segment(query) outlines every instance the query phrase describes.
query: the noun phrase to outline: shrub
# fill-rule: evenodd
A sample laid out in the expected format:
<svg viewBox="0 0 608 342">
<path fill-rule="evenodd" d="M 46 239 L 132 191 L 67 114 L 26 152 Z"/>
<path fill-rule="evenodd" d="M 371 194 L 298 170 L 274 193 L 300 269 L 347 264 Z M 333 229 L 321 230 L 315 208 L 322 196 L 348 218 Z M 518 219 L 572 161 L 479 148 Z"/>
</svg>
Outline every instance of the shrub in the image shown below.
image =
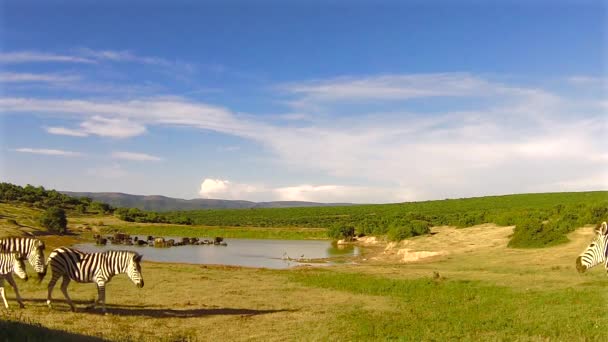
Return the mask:
<svg viewBox="0 0 608 342">
<path fill-rule="evenodd" d="M 56 233 L 63 234 L 67 232 L 67 220 L 65 212 L 63 209 L 55 207 L 51 207 L 44 212 L 40 218 L 39 221 L 42 227 L 46 228 L 48 231 Z"/>
<path fill-rule="evenodd" d="M 342 239 L 351 240 L 352 238 L 355 234 L 355 230 L 354 226 L 350 225 L 340 224 L 342 223 L 337 223 L 333 225 L 328 229 L 328 236 L 336 240 Z"/>
<path fill-rule="evenodd" d="M 430 233 L 430 223 L 426 221 L 418 220 L 411 220 L 413 221 L 402 223 L 404 222 L 393 222 L 390 227 L 387 234 L 388 239 L 392 241 L 400 241 L 407 238 Z"/>
<path fill-rule="evenodd" d="M 547 247 L 568 241 L 567 238 L 564 234 L 563 229 L 560 229 L 560 223 L 565 225 L 567 225 L 558 221 L 550 221 L 546 223 L 537 218 L 530 218 L 517 224 L 512 237 L 508 244 L 509 247 L 522 248 L 532 248 Z"/>
</svg>

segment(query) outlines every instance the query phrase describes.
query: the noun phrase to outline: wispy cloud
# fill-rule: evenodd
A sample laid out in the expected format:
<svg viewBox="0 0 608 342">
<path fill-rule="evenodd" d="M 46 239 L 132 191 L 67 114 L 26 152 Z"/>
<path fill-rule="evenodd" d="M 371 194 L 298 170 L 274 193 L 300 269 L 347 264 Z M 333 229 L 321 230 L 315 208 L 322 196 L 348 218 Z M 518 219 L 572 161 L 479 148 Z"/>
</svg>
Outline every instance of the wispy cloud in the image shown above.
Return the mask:
<svg viewBox="0 0 608 342">
<path fill-rule="evenodd" d="M 145 126 L 136 122 L 133 122 L 127 119 L 117 118 L 110 118 L 99 116 L 93 116 L 87 120 L 80 123 L 80 127 L 75 129 L 63 127 L 47 127 L 46 129 L 48 133 L 58 135 L 65 135 L 79 137 L 85 137 L 91 135 L 95 135 L 104 137 L 119 138 L 126 138 L 140 135 L 146 132 Z"/>
<path fill-rule="evenodd" d="M 42 62 L 53 63 L 81 63 L 90 64 L 95 63 L 95 60 L 80 56 L 70 55 L 64 55 L 31 51 L 18 51 L 16 52 L 4 52 L 0 53 L 0 63 L 8 64 L 31 63 L 38 63 Z"/>
<path fill-rule="evenodd" d="M 49 74 L 16 73 L 4 72 L 0 74 L 0 83 L 32 83 L 36 82 L 53 83 L 59 83 L 74 82 L 80 80 L 80 77 L 75 75 Z"/>
<path fill-rule="evenodd" d="M 119 136 L 128 137 L 144 133 L 148 126 L 183 126 L 237 136 L 257 143 L 275 156 L 278 165 L 304 172 L 319 174 L 336 181 L 282 187 L 270 184 L 241 184 L 219 179 L 208 183 L 200 195 L 253 199 L 260 198 L 341 201 L 340 192 L 367 202 L 407 199 L 422 199 L 533 191 L 558 191 L 572 185 L 573 180 L 594 176 L 598 171 L 608 167 L 604 141 L 600 138 L 608 128 L 603 99 L 581 98 L 570 92 L 557 93 L 547 89 L 493 81 L 476 75 L 457 73 L 437 76 L 401 75 L 323 80 L 293 84 L 289 93 L 294 100 L 307 103 L 297 111 L 309 120 L 300 120 L 297 125 L 288 125 L 276 116 L 255 116 L 236 113 L 227 108 L 177 97 L 155 97 L 121 101 L 20 98 L 0 98 L 0 112 L 34 113 L 73 119 L 78 127 L 64 132 L 93 134 L 89 122 L 104 126 L 109 119 L 106 132 L 117 131 L 125 122 L 133 125 Z M 395 101 L 388 112 L 370 105 L 358 116 L 332 114 L 342 104 L 356 103 L 362 99 L 399 99 L 412 98 L 431 98 L 443 101 L 454 100 L 424 111 L 405 102 Z M 320 108 L 328 113 L 328 118 L 320 121 L 310 108 Z M 466 109 L 455 108 L 466 102 Z M 369 84 L 380 85 L 380 91 Z M 377 101 L 384 106 L 388 101 Z"/>
<path fill-rule="evenodd" d="M 78 137 L 85 137 L 89 135 L 88 133 L 80 130 L 64 128 L 65 127 L 45 127 L 46 131 L 51 134 L 58 135 L 62 135 Z"/>
<path fill-rule="evenodd" d="M 162 161 L 163 159 L 159 157 L 153 155 L 142 153 L 131 152 L 127 152 L 121 151 L 123 152 L 113 152 L 112 154 L 112 158 L 117 159 L 127 160 L 134 161 Z"/>
<path fill-rule="evenodd" d="M 501 87 L 486 80 L 467 73 L 436 73 L 430 74 L 387 75 L 364 77 L 343 77 L 331 79 L 283 84 L 277 88 L 282 91 L 299 96 L 299 100 L 334 101 L 347 99 L 359 101 L 374 99 L 383 100 L 401 100 L 417 98 L 444 96 L 483 96 L 508 90 L 508 87 Z"/>
<path fill-rule="evenodd" d="M 77 152 L 69 151 L 53 149 L 46 149 L 24 148 L 16 148 L 18 149 L 14 149 L 14 151 L 24 153 L 39 154 L 44 155 L 57 156 L 74 157 L 81 156 L 84 154 Z"/>
</svg>

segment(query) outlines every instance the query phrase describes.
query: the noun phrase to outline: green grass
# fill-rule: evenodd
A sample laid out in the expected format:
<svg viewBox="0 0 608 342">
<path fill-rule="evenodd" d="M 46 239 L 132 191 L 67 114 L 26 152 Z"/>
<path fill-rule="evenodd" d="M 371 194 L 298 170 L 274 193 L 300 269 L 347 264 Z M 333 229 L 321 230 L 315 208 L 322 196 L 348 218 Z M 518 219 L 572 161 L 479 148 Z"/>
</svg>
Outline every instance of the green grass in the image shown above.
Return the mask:
<svg viewBox="0 0 608 342">
<path fill-rule="evenodd" d="M 605 314 L 606 298 L 601 292 L 587 288 L 568 288 L 546 291 L 526 291 L 492 285 L 477 281 L 434 279 L 426 278 L 406 280 L 392 279 L 369 275 L 318 270 L 291 273 L 290 280 L 306 286 L 347 292 L 358 295 L 368 295 L 386 297 L 392 301 L 392 308 L 388 310 L 370 310 L 362 307 L 348 308 L 330 324 L 343 331 L 347 340 L 393 339 L 414 340 L 526 340 L 534 339 L 567 340 L 607 340 L 608 332 L 605 328 L 608 323 L 608 318 Z"/>
<path fill-rule="evenodd" d="M 152 225 L 140 224 L 124 225 L 118 224 L 100 228 L 103 234 L 108 234 L 116 232 L 122 232 L 134 235 L 170 236 L 193 237 L 212 237 L 220 236 L 226 238 L 267 239 L 302 240 L 311 239 L 328 239 L 326 229 L 302 228 L 270 228 L 248 227 L 212 227 L 194 226 L 172 225 Z"/>
</svg>

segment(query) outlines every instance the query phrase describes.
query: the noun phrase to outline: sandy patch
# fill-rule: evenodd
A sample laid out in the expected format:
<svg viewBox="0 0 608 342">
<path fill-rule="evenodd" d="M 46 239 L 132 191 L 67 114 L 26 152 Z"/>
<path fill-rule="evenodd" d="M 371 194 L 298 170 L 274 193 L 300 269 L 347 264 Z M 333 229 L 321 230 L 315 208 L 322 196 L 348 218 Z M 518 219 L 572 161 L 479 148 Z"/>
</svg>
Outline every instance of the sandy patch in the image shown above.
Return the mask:
<svg viewBox="0 0 608 342">
<path fill-rule="evenodd" d="M 439 257 L 456 254 L 469 253 L 482 250 L 493 249 L 505 249 L 513 230 L 514 226 L 502 227 L 491 224 L 484 224 L 467 228 L 458 228 L 446 226 L 433 227 L 429 235 L 416 237 L 398 242 L 386 242 L 376 237 L 365 237 L 359 238 L 357 243 L 363 246 L 376 247 L 384 247 L 382 251 L 375 252 L 369 259 L 377 261 L 409 263 L 420 261 L 425 259 L 434 260 Z"/>
</svg>

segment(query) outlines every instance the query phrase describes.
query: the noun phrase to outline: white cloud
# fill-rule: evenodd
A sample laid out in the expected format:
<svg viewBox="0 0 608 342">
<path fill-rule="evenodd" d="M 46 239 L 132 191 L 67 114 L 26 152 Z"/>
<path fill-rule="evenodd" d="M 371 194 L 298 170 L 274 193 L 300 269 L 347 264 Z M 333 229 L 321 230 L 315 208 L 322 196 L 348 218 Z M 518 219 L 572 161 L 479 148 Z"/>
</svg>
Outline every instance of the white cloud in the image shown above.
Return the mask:
<svg viewBox="0 0 608 342">
<path fill-rule="evenodd" d="M 56 54 L 31 51 L 21 51 L 17 52 L 6 52 L 0 53 L 0 63 L 8 64 L 29 63 L 45 62 L 64 63 L 83 63 L 88 64 L 95 63 L 95 61 L 91 59 L 79 56 L 65 55 L 60 55 Z"/>
<path fill-rule="evenodd" d="M 74 82 L 79 80 L 81 77 L 73 75 L 49 74 L 43 74 L 21 73 L 15 73 L 5 72 L 0 74 L 0 83 L 29 83 L 38 82 L 55 83 L 59 83 Z"/>
<path fill-rule="evenodd" d="M 261 184 L 251 184 L 237 183 L 227 180 L 206 178 L 201 184 L 199 192 L 200 197 L 205 198 L 260 201 L 304 201 L 326 203 L 370 203 L 399 202 L 414 199 L 413 191 L 404 188 L 370 187 L 335 185 L 301 185 L 275 188 Z"/>
<path fill-rule="evenodd" d="M 126 138 L 140 135 L 146 132 L 145 126 L 127 119 L 115 118 L 110 118 L 99 116 L 94 116 L 80 124 L 83 130 L 88 133 L 104 137 L 122 138 Z"/>
<path fill-rule="evenodd" d="M 88 133 L 84 132 L 84 131 L 65 128 L 63 127 L 45 127 L 46 131 L 51 134 L 58 135 L 63 135 L 79 137 L 83 137 L 88 136 Z"/>
<path fill-rule="evenodd" d="M 297 185 L 299 186 L 282 187 L 273 189 L 274 197 L 279 200 L 286 201 L 303 201 L 327 203 L 375 203 L 398 202 L 412 200 L 416 197 L 411 190 L 404 188 L 371 187 L 355 186 L 333 185 L 321 185 L 317 186 L 311 185 Z"/>
<path fill-rule="evenodd" d="M 227 180 L 206 178 L 201 184 L 199 194 L 202 198 L 211 198 L 226 199 L 239 200 L 251 198 L 255 199 L 265 195 L 266 189 L 253 185 L 234 183 Z"/>
<path fill-rule="evenodd" d="M 163 159 L 159 157 L 143 153 L 127 152 L 121 151 L 123 152 L 113 152 L 112 154 L 112 158 L 119 159 L 135 161 L 162 161 Z"/>
<path fill-rule="evenodd" d="M 39 154 L 44 155 L 59 156 L 74 157 L 78 156 L 82 156 L 82 153 L 70 151 L 61 150 L 53 149 L 44 149 L 24 148 L 18 148 L 13 151 L 24 153 Z"/>
<path fill-rule="evenodd" d="M 128 137 L 144 133 L 147 126 L 183 126 L 233 135 L 256 142 L 276 156 L 277 172 L 293 169 L 303 173 L 322 175 L 332 181 L 311 185 L 298 185 L 281 187 L 271 184 L 260 185 L 235 183 L 214 178 L 201 187 L 201 196 L 237 199 L 294 199 L 348 202 L 381 202 L 537 191 L 556 191 L 562 185 L 577 179 L 592 178 L 597 171 L 608 167 L 603 136 L 607 128 L 604 99 L 578 98 L 572 93 L 557 94 L 544 89 L 498 83 L 475 75 L 456 73 L 431 75 L 389 75 L 374 77 L 324 80 L 290 85 L 290 95 L 305 104 L 297 112 L 308 118 L 290 126 L 276 117 L 237 114 L 226 108 L 176 97 L 158 97 L 119 101 L 89 100 L 45 100 L 33 98 L 0 98 L 0 112 L 26 112 L 79 120 L 79 129 L 62 131 L 66 133 L 121 132 L 119 127 L 133 125 L 118 136 Z M 455 104 L 466 103 L 465 110 L 452 109 L 452 102 L 446 102 L 432 110 L 421 110 L 405 102 L 377 101 L 382 104 L 393 103 L 387 112 L 366 108 L 364 113 L 353 116 L 340 105 L 356 103 L 361 99 L 387 100 L 431 96 L 434 102 L 457 98 Z M 318 108 L 330 114 L 325 118 L 312 113 Z M 96 131 L 89 126 L 112 126 Z M 330 115 L 336 107 L 342 115 Z"/>
<path fill-rule="evenodd" d="M 74 129 L 63 127 L 50 127 L 46 128 L 48 133 L 58 135 L 65 135 L 79 137 L 85 137 L 91 135 L 96 135 L 104 137 L 119 138 L 127 138 L 140 135 L 146 132 L 145 126 L 136 122 L 133 122 L 127 119 L 114 118 L 110 118 L 99 116 L 94 116 L 80 124 L 80 128 Z"/>
<path fill-rule="evenodd" d="M 305 101 L 313 101 L 318 102 L 351 100 L 352 101 L 361 101 L 373 99 L 378 100 L 401 100 L 417 98 L 445 96 L 485 96 L 499 94 L 516 90 L 486 80 L 467 73 L 433 73 L 425 74 L 387 75 L 365 77 L 361 78 L 345 77 L 315 81 L 284 84 L 278 87 L 282 91 L 300 96 L 294 103 L 301 103 Z"/>
</svg>

